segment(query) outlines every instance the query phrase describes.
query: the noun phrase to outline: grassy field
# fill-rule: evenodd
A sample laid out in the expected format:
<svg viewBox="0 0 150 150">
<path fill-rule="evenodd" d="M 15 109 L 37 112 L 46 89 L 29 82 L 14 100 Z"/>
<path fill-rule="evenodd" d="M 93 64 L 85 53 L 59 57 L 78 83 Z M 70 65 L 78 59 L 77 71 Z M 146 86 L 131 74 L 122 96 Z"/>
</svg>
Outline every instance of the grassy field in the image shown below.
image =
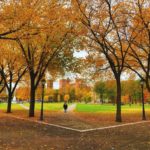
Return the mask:
<svg viewBox="0 0 150 150">
<path fill-rule="evenodd" d="M 12 110 L 22 110 L 23 108 L 18 104 L 12 103 Z M 0 103 L 0 110 L 6 110 L 7 108 L 7 103 Z"/>
<path fill-rule="evenodd" d="M 75 112 L 83 112 L 98 113 L 102 112 L 106 113 L 107 112 L 112 113 L 116 111 L 116 106 L 111 104 L 102 104 L 104 105 L 98 104 L 87 104 L 77 103 L 75 110 Z M 63 110 L 63 103 L 44 103 L 44 110 L 53 111 L 58 111 Z M 135 105 L 135 104 L 130 106 L 128 105 L 122 105 L 122 112 L 128 113 L 129 111 L 129 113 L 136 112 L 141 112 L 142 106 L 139 104 Z M 24 108 L 18 104 L 14 104 L 13 102 L 12 106 L 12 110 L 23 110 Z M 5 103 L 0 103 L 0 110 L 6 110 L 7 106 L 7 104 Z M 36 103 L 35 106 L 35 110 L 40 110 L 41 108 L 41 103 Z M 146 104 L 145 105 L 145 110 L 148 111 L 150 110 L 150 105 Z M 27 108 L 29 107 L 29 103 L 23 103 L 23 105 L 27 107 Z M 72 104 L 67 105 L 69 106 Z"/>
<path fill-rule="evenodd" d="M 63 108 L 63 103 L 44 103 L 44 110 L 57 111 L 64 109 Z M 12 103 L 12 110 L 20 110 L 25 109 L 19 104 Z M 0 103 L 0 110 L 6 110 L 7 106 L 7 103 Z M 40 110 L 41 108 L 41 103 L 35 103 L 35 108 L 36 110 Z M 29 107 L 29 103 L 23 103 L 24 106 Z"/>
<path fill-rule="evenodd" d="M 116 106 L 111 104 L 102 104 L 104 105 L 98 104 L 77 104 L 76 111 L 79 112 L 115 112 L 116 108 Z M 141 111 L 142 107 L 140 104 L 136 104 L 138 105 L 130 105 L 132 106 L 126 105 L 122 105 L 122 111 L 125 112 L 134 112 Z M 150 105 L 147 105 L 146 103 L 145 108 L 147 110 L 149 110 L 150 109 Z"/>
<path fill-rule="evenodd" d="M 44 103 L 44 110 L 57 111 L 63 110 L 63 103 Z M 12 103 L 12 110 L 20 110 L 25 109 L 19 104 Z M 0 103 L 0 110 L 6 110 L 7 108 L 7 103 Z M 35 103 L 35 108 L 36 110 L 40 110 L 41 108 L 41 103 Z M 29 103 L 23 103 L 24 106 L 29 107 Z"/>
<path fill-rule="evenodd" d="M 44 110 L 57 111 L 59 111 L 63 109 L 63 103 L 44 103 Z M 41 108 L 41 103 L 35 103 L 35 108 L 36 110 L 40 110 Z M 27 107 L 29 107 L 29 103 L 24 103 L 23 105 Z"/>
</svg>

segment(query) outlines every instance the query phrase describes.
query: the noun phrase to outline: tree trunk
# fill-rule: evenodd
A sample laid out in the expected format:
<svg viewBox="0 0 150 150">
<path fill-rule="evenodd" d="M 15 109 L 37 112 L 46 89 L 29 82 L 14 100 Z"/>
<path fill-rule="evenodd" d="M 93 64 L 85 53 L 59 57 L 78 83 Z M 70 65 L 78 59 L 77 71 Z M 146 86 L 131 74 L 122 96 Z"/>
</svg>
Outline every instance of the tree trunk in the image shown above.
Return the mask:
<svg viewBox="0 0 150 150">
<path fill-rule="evenodd" d="M 30 87 L 31 85 L 30 94 L 30 106 L 29 113 L 29 117 L 34 117 L 35 101 L 35 90 L 34 79 L 35 78 L 31 77 L 30 85 L 31 83 Z"/>
<path fill-rule="evenodd" d="M 132 101 L 132 98 L 130 94 L 129 96 L 129 103 L 130 107 L 132 103 L 133 105 Z"/>
<path fill-rule="evenodd" d="M 116 114 L 116 122 L 122 122 L 121 111 L 121 83 L 120 78 L 119 76 L 116 80 L 117 86 L 117 96 L 116 101 L 117 105 Z"/>
<path fill-rule="evenodd" d="M 12 96 L 11 92 L 9 92 L 8 95 L 8 100 L 7 109 L 7 113 L 11 113 L 11 108 Z"/>
<path fill-rule="evenodd" d="M 103 93 L 101 93 L 100 96 L 100 101 L 103 105 Z"/>
</svg>

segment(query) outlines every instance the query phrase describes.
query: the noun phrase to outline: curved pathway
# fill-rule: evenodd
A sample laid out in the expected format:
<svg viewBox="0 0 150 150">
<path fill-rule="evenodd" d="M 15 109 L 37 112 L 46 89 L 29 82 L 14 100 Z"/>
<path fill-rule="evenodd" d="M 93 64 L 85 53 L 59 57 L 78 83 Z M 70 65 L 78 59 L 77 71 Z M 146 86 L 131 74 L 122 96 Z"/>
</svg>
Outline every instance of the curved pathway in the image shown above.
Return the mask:
<svg viewBox="0 0 150 150">
<path fill-rule="evenodd" d="M 29 107 L 28 107 L 23 104 L 19 104 L 21 107 L 27 110 L 29 110 Z"/>
<path fill-rule="evenodd" d="M 71 112 L 75 110 L 77 104 L 75 103 L 73 104 L 72 104 L 69 106 L 68 107 L 67 111 Z"/>
</svg>

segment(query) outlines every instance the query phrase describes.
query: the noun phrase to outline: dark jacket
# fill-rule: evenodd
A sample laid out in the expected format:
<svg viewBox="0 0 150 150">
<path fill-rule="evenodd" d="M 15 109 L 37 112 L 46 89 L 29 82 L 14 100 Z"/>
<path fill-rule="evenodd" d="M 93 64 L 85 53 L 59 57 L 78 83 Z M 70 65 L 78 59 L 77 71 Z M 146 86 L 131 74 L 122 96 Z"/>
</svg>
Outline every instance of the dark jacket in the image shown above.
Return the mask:
<svg viewBox="0 0 150 150">
<path fill-rule="evenodd" d="M 65 103 L 63 106 L 64 109 L 66 110 L 68 107 L 69 106 Z"/>
</svg>

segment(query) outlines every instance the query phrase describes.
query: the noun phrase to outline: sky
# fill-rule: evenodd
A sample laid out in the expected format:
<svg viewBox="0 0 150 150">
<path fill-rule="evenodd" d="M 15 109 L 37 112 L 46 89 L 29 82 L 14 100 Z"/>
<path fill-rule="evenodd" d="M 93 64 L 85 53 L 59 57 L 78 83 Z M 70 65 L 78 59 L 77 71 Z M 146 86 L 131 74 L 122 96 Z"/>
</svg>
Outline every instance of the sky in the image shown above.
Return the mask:
<svg viewBox="0 0 150 150">
<path fill-rule="evenodd" d="M 82 50 L 84 51 L 77 52 L 77 51 L 74 52 L 74 56 L 78 58 L 84 58 L 88 55 L 86 51 Z"/>
</svg>

